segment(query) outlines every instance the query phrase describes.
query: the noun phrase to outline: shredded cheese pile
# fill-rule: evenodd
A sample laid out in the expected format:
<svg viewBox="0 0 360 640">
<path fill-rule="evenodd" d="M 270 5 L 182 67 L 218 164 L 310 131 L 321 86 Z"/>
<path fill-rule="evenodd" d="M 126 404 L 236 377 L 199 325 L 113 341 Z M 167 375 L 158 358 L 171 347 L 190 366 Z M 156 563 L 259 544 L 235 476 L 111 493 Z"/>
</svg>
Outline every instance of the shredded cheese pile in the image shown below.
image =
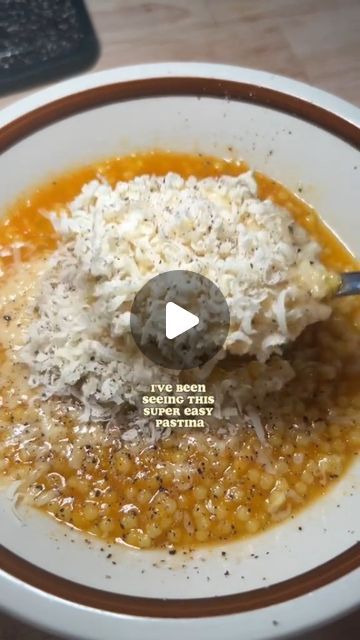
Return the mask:
<svg viewBox="0 0 360 640">
<path fill-rule="evenodd" d="M 292 376 L 291 366 L 279 357 L 283 345 L 297 337 L 308 324 L 325 319 L 330 315 L 330 307 L 322 301 L 330 290 L 331 277 L 319 260 L 319 247 L 285 210 L 257 197 L 257 186 L 252 172 L 235 177 L 224 176 L 199 180 L 192 177 L 184 181 L 179 175 L 170 173 L 164 177 L 142 176 L 127 182 L 120 182 L 113 188 L 106 182 L 95 180 L 85 185 L 77 198 L 61 213 L 50 212 L 49 216 L 59 236 L 58 248 L 49 260 L 35 308 L 37 316 L 29 328 L 27 342 L 19 357 L 31 368 L 30 385 L 43 387 L 45 396 L 75 396 L 84 406 L 84 419 L 107 420 L 120 410 L 139 405 L 141 393 L 146 391 L 152 382 L 173 382 L 180 373 L 161 369 L 145 359 L 135 345 L 130 330 L 130 309 L 136 293 L 153 276 L 172 270 L 185 269 L 206 276 L 220 288 L 228 303 L 231 321 L 230 330 L 224 347 L 230 353 L 250 356 L 262 364 L 263 377 L 256 386 L 259 394 L 279 388 Z M 244 372 L 229 372 L 216 385 L 217 395 L 225 411 L 230 392 L 239 412 L 244 400 L 244 389 L 238 388 Z M 279 362 L 277 377 L 273 363 Z"/>
</svg>

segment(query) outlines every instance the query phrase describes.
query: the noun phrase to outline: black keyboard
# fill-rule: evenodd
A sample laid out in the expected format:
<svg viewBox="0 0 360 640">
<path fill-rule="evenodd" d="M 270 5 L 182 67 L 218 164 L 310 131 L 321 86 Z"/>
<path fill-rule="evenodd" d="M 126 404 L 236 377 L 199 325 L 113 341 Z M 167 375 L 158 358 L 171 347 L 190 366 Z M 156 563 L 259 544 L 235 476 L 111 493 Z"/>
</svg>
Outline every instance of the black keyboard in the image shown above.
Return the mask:
<svg viewBox="0 0 360 640">
<path fill-rule="evenodd" d="M 32 84 L 43 82 L 80 71 L 95 62 L 98 54 L 98 43 L 83 0 L 0 0 L 0 93 L 21 89 Z"/>
</svg>

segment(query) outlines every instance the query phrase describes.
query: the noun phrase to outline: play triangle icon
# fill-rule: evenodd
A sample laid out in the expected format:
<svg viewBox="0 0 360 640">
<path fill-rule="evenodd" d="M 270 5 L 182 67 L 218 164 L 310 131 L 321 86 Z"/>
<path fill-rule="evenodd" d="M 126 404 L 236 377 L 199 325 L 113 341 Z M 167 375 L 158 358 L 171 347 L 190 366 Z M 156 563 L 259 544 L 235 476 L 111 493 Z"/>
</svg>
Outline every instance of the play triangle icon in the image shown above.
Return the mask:
<svg viewBox="0 0 360 640">
<path fill-rule="evenodd" d="M 166 338 L 171 340 L 175 338 L 196 326 L 199 322 L 199 317 L 174 303 L 170 302 L 166 304 Z"/>
</svg>

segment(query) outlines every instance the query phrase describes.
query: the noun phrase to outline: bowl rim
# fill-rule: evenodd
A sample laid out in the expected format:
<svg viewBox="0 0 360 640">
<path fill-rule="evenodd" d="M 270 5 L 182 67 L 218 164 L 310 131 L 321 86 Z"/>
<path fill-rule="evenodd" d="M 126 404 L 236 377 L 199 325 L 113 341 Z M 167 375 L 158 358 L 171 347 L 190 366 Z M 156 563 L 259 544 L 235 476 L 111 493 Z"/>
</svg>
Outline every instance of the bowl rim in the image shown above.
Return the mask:
<svg viewBox="0 0 360 640">
<path fill-rule="evenodd" d="M 159 63 L 115 68 L 110 70 L 77 77 L 42 90 L 18 101 L 0 111 L 0 153 L 31 133 L 59 120 L 95 107 L 121 101 L 150 97 L 179 96 L 222 97 L 228 100 L 240 100 L 282 111 L 314 124 L 343 139 L 357 149 L 360 144 L 360 109 L 329 93 L 283 76 L 245 68 L 218 64 L 186 63 Z M 114 74 L 121 72 L 124 77 L 114 83 Z"/>
<path fill-rule="evenodd" d="M 283 111 L 321 127 L 357 148 L 360 146 L 360 109 L 330 94 L 302 83 L 268 73 L 238 67 L 197 63 L 160 63 L 119 68 L 75 78 L 42 90 L 7 107 L 0 114 L 0 153 L 42 127 L 82 111 L 114 102 L 149 97 L 179 96 L 192 95 L 244 101 Z M 84 586 L 59 577 L 26 561 L 0 546 L 0 569 L 3 576 L 8 575 L 48 595 L 85 607 L 129 616 L 179 619 L 204 618 L 237 614 L 287 602 L 319 589 L 360 568 L 360 542 L 343 553 L 310 571 L 269 587 L 232 595 L 188 600 L 169 600 L 165 608 L 163 599 L 125 596 Z"/>
</svg>

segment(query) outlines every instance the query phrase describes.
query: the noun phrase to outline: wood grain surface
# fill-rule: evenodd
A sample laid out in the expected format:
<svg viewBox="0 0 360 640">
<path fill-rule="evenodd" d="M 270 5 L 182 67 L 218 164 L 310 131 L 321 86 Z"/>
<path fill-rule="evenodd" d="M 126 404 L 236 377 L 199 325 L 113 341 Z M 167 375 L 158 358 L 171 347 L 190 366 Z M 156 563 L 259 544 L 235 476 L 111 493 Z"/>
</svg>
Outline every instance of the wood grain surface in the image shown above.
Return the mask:
<svg viewBox="0 0 360 640">
<path fill-rule="evenodd" d="M 360 106 L 360 0 L 161 0 L 150 2 L 135 0 L 88 0 L 87 4 L 101 45 L 101 55 L 93 70 L 99 70 L 121 65 L 172 60 L 191 60 L 226 63 L 268 70 L 302 80 L 332 92 Z M 323 628 L 301 636 L 303 640 L 357 640 L 360 636 L 360 611 Z M 32 628 L 4 615 L 0 615 L 0 640 L 55 640 L 54 636 Z M 25 92 L 6 96 L 0 99 L 0 108 L 22 96 L 31 93 L 34 89 Z M 247 640 L 246 631 L 242 630 L 242 640 Z"/>
<path fill-rule="evenodd" d="M 328 90 L 360 106 L 360 0 L 161 0 L 150 2 L 135 0 L 86 0 L 100 42 L 102 54 L 92 70 L 104 69 L 120 65 L 171 60 L 192 60 L 227 63 L 263 69 L 300 79 Z M 5 96 L 0 99 L 0 108 L 10 103 L 22 95 L 28 95 L 31 91 Z"/>
</svg>

